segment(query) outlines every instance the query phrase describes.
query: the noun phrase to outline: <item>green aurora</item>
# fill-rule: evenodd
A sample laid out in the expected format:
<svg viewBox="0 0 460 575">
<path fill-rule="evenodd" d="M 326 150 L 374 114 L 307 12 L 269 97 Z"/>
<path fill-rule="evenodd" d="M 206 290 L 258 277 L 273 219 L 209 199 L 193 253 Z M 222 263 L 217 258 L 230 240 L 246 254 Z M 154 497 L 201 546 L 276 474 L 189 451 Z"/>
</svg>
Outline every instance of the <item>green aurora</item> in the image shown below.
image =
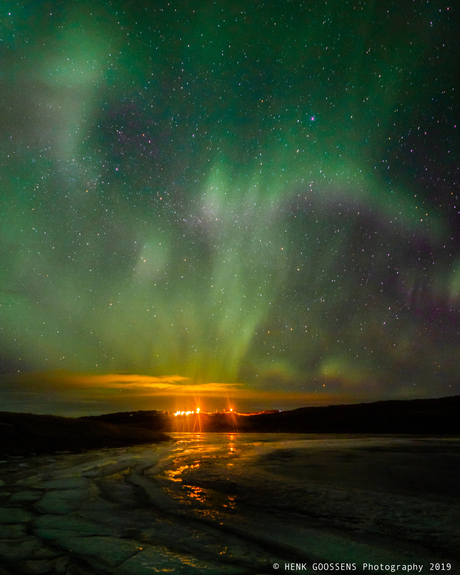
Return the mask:
<svg viewBox="0 0 460 575">
<path fill-rule="evenodd" d="M 60 370 L 73 373 L 179 376 L 195 383 L 238 383 L 251 390 L 326 394 L 352 400 L 451 395 L 460 391 L 460 245 L 458 201 L 458 72 L 459 68 L 458 17 L 447 2 L 208 2 L 21 2 L 1 3 L 0 247 L 0 359 L 3 374 Z"/>
</svg>

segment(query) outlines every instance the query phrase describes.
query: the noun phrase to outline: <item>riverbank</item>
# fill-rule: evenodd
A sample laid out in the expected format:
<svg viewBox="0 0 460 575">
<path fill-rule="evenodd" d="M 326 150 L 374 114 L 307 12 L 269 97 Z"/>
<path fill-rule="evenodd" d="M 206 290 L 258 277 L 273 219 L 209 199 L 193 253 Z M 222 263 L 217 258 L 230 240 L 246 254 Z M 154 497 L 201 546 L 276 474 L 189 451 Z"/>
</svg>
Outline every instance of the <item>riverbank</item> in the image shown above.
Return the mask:
<svg viewBox="0 0 460 575">
<path fill-rule="evenodd" d="M 109 423 L 102 421 L 95 421 L 46 415 L 39 415 L 19 413 L 0 412 L 0 457 L 47 454 L 59 452 L 72 452 L 76 453 L 86 450 L 98 449 L 106 447 L 121 447 L 140 444 L 156 443 L 170 439 L 166 434 L 146 428 L 124 425 L 120 423 Z"/>
</svg>

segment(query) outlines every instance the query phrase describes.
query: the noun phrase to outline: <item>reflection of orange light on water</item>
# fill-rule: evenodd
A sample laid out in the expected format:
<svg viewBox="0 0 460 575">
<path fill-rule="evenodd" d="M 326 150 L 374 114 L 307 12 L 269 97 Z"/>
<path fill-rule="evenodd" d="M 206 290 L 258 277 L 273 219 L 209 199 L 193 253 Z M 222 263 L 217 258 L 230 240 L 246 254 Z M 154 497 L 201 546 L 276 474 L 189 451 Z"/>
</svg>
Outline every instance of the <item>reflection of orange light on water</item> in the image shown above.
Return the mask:
<svg viewBox="0 0 460 575">
<path fill-rule="evenodd" d="M 181 482 L 182 478 L 179 476 L 186 471 L 194 469 L 199 468 L 200 464 L 199 462 L 191 465 L 183 465 L 179 467 L 175 470 L 167 470 L 165 473 L 168 479 L 169 479 L 176 482 Z"/>
<path fill-rule="evenodd" d="M 202 488 L 197 486 L 193 486 L 191 485 L 186 487 L 190 488 L 189 489 L 188 497 L 193 500 L 193 499 L 198 501 L 202 503 L 206 503 L 207 496 L 206 491 Z"/>
<path fill-rule="evenodd" d="M 226 504 L 223 504 L 223 507 L 231 509 L 235 509 L 236 505 L 236 496 L 228 496 L 228 499 Z"/>
<path fill-rule="evenodd" d="M 231 434 L 229 436 L 229 453 L 233 455 L 234 454 L 236 454 L 236 452 L 234 440 L 234 436 L 235 435 Z"/>
</svg>

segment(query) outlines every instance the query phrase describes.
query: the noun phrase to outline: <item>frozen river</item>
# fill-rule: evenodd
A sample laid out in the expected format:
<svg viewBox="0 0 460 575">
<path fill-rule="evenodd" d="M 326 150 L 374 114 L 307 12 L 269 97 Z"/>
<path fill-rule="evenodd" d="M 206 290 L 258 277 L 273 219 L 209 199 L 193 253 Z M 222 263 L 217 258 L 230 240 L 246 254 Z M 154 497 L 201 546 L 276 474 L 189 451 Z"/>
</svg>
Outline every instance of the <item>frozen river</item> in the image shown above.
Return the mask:
<svg viewBox="0 0 460 575">
<path fill-rule="evenodd" d="M 173 441 L 156 445 L 94 451 L 86 453 L 9 459 L 0 463 L 0 574 L 39 573 L 86 575 L 99 574 L 140 575 L 157 573 L 190 574 L 259 574 L 295 572 L 442 572 L 460 573 L 459 439 L 275 434 L 172 434 Z"/>
</svg>

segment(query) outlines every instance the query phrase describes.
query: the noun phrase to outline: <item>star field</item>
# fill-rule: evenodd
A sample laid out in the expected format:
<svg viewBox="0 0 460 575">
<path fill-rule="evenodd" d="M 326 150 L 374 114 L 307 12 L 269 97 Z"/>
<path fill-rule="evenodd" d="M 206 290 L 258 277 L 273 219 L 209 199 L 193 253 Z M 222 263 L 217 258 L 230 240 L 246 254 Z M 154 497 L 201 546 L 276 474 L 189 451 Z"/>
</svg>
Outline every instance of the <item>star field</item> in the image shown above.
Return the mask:
<svg viewBox="0 0 460 575">
<path fill-rule="evenodd" d="M 351 401 L 407 397 L 436 397 L 460 393 L 460 296 L 459 83 L 458 9 L 447 1 L 212 2 L 108 1 L 5 2 L 1 8 L 0 73 L 0 367 L 4 374 L 62 370 L 67 373 L 110 374 L 187 378 L 187 382 L 240 384 L 251 391 L 309 394 Z"/>
</svg>

